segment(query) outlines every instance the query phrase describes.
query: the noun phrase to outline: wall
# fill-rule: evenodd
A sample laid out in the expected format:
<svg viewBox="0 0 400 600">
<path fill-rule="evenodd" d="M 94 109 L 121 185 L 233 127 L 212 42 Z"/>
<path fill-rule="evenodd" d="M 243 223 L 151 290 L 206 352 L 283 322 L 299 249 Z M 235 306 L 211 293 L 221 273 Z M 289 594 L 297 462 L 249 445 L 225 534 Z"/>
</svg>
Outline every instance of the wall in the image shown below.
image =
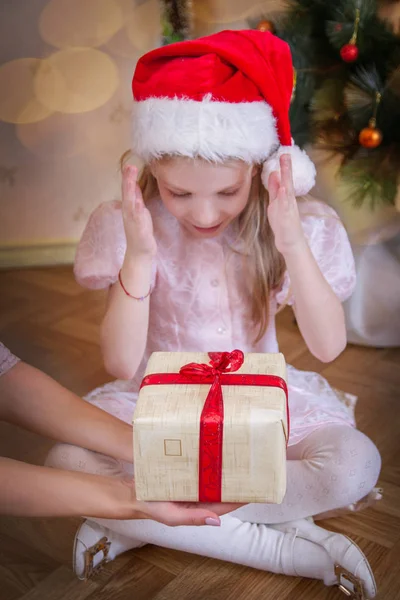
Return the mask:
<svg viewBox="0 0 400 600">
<path fill-rule="evenodd" d="M 89 213 L 101 202 L 117 197 L 119 193 L 118 158 L 129 146 L 131 93 L 130 88 L 131 77 L 137 58 L 159 42 L 159 0 L 134 3 L 130 0 L 9 0 L 2 6 L 4 15 L 0 27 L 0 213 L 0 258 L 3 264 L 22 264 L 71 261 L 75 242 L 79 237 Z"/>
</svg>

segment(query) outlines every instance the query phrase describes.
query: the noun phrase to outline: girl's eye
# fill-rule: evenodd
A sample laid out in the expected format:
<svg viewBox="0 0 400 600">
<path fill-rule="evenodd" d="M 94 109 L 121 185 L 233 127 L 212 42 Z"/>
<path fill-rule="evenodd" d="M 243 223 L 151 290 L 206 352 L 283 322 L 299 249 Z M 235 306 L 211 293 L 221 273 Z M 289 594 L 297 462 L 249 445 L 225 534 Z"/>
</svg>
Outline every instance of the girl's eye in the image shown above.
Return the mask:
<svg viewBox="0 0 400 600">
<path fill-rule="evenodd" d="M 186 198 L 190 197 L 191 194 L 189 193 L 176 193 L 169 190 L 169 192 L 173 197 L 180 198 Z"/>
<path fill-rule="evenodd" d="M 220 192 L 220 195 L 223 196 L 227 197 L 234 196 L 238 193 L 239 190 L 238 189 L 234 189 L 236 190 Z"/>
</svg>

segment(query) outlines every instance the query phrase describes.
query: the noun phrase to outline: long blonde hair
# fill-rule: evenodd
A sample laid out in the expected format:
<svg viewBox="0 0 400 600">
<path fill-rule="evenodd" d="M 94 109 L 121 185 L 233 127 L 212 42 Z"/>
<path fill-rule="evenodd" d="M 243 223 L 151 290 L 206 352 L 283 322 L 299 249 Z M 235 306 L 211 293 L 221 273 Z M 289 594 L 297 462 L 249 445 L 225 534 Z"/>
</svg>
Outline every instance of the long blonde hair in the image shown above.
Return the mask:
<svg viewBox="0 0 400 600">
<path fill-rule="evenodd" d="M 270 295 L 271 291 L 279 287 L 282 282 L 286 266 L 283 257 L 276 248 L 272 231 L 267 216 L 267 212 L 269 200 L 269 195 L 261 180 L 261 166 L 253 178 L 247 205 L 238 218 L 239 232 L 238 236 L 244 246 L 240 251 L 248 260 L 249 272 L 251 284 L 251 319 L 258 331 L 254 343 L 258 342 L 266 332 L 269 321 Z M 157 181 L 147 164 L 142 170 L 138 182 L 145 203 L 159 194 Z M 128 150 L 121 158 L 121 168 L 129 159 L 132 154 Z"/>
</svg>

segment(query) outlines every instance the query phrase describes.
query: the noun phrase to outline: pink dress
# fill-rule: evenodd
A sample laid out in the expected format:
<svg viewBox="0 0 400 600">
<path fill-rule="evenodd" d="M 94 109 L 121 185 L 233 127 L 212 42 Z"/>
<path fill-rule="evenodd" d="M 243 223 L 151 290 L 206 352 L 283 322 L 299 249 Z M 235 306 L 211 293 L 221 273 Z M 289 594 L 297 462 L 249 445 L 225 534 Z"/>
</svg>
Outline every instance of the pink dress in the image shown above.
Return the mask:
<svg viewBox="0 0 400 600">
<path fill-rule="evenodd" d="M 13 366 L 20 360 L 14 355 L 0 342 L 0 376 L 1 376 L 8 372 Z"/>
<path fill-rule="evenodd" d="M 275 316 L 278 304 L 285 302 L 291 303 L 289 278 L 286 274 L 282 287 L 271 295 L 269 328 L 258 344 L 253 344 L 255 331 L 249 318 L 250 293 L 244 280 L 243 258 L 230 249 L 236 244 L 234 226 L 230 227 L 217 238 L 201 240 L 191 238 L 181 228 L 178 222 L 165 208 L 159 199 L 154 199 L 148 205 L 153 221 L 158 250 L 154 263 L 154 288 L 150 302 L 150 316 L 147 346 L 140 368 L 132 381 L 115 381 L 93 391 L 87 399 L 108 412 L 131 423 L 138 390 L 147 360 L 153 351 L 229 351 L 238 348 L 245 352 L 278 352 L 275 324 Z M 120 201 L 103 203 L 91 215 L 78 248 L 75 263 L 76 280 L 83 286 L 93 289 L 106 288 L 116 282 L 119 270 L 123 261 L 126 245 Z M 350 296 L 355 284 L 355 272 L 353 256 L 346 232 L 335 212 L 324 204 L 313 201 L 301 201 L 299 205 L 305 235 L 322 272 L 341 302 Z M 316 373 L 300 371 L 288 365 L 289 401 L 291 420 L 290 445 L 296 444 L 316 428 L 334 423 L 355 426 L 350 396 L 343 402 L 344 395 L 333 390 L 325 379 Z"/>
</svg>

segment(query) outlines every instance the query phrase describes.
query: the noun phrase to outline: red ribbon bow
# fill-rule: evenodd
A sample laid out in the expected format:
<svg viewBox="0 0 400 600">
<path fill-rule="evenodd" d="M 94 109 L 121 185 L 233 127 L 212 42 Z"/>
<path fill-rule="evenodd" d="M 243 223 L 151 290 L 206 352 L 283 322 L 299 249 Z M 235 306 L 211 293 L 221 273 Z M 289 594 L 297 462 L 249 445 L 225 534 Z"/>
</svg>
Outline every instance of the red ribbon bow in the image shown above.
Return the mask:
<svg viewBox="0 0 400 600">
<path fill-rule="evenodd" d="M 200 421 L 199 460 L 199 502 L 221 502 L 222 486 L 222 458 L 224 411 L 222 385 L 270 386 L 279 387 L 285 391 L 287 401 L 288 396 L 286 382 L 278 376 L 257 374 L 249 375 L 231 374 L 239 369 L 244 363 L 244 354 L 239 349 L 232 352 L 209 353 L 210 359 L 210 364 L 191 363 L 182 367 L 178 374 L 170 373 L 150 374 L 142 380 L 141 388 L 148 385 L 179 384 L 197 383 L 201 384 L 212 383 L 204 404 Z M 287 410 L 288 426 L 288 438 L 289 436 L 289 414 Z"/>
<path fill-rule="evenodd" d="M 237 371 L 242 365 L 244 361 L 244 354 L 239 349 L 229 353 L 210 353 L 210 364 L 201 364 L 191 363 L 181 368 L 180 374 L 189 378 L 195 383 L 205 383 L 213 381 L 204 404 L 200 419 L 199 462 L 199 502 L 221 502 L 222 476 L 222 459 L 223 437 L 224 409 L 221 381 L 221 374 Z"/>
</svg>

